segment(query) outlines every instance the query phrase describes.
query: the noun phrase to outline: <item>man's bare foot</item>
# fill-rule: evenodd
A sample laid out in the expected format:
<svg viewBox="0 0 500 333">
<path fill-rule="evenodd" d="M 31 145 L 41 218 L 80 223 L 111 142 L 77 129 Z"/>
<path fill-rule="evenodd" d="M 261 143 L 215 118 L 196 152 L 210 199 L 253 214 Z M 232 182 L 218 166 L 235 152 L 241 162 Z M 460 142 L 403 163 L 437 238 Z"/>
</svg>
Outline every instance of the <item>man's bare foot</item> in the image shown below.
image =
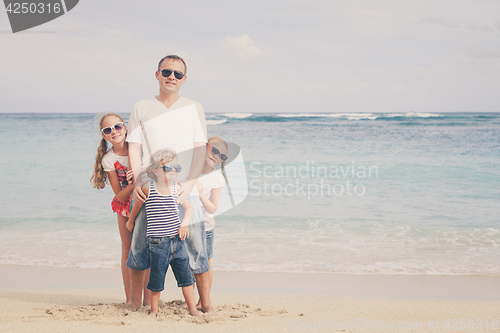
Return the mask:
<svg viewBox="0 0 500 333">
<path fill-rule="evenodd" d="M 143 306 L 148 307 L 146 306 L 151 306 L 151 302 L 150 301 L 148 302 L 143 302 Z"/>
<path fill-rule="evenodd" d="M 126 308 L 128 310 L 134 312 L 138 310 L 140 310 L 138 309 L 142 306 L 139 304 L 140 305 L 135 305 L 131 303 L 132 304 L 127 305 Z"/>
<path fill-rule="evenodd" d="M 202 312 L 207 313 L 212 313 L 217 312 L 217 311 L 214 306 L 210 305 L 208 307 L 202 308 Z"/>
</svg>

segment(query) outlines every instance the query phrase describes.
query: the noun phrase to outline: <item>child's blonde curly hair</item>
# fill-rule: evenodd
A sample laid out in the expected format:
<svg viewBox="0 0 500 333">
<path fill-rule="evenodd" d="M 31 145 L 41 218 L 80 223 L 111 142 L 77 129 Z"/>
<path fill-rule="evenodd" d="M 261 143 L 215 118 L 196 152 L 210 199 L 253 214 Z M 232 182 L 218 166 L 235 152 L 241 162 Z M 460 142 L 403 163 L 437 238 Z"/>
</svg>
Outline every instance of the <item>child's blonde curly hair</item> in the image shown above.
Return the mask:
<svg viewBox="0 0 500 333">
<path fill-rule="evenodd" d="M 162 161 L 166 163 L 170 162 L 175 158 L 177 157 L 176 151 L 171 148 L 165 148 L 155 152 L 152 156 L 150 165 L 147 167 L 146 172 L 148 176 L 149 177 L 154 180 L 158 180 L 154 172 L 157 169 L 161 168 Z"/>
</svg>

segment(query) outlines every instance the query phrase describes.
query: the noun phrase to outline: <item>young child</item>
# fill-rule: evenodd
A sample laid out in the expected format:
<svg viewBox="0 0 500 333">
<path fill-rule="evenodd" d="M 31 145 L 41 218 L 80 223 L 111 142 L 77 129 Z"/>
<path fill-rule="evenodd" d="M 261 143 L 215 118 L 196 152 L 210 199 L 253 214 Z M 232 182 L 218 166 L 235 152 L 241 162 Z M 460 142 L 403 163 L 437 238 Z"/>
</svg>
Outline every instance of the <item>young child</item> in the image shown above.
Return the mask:
<svg viewBox="0 0 500 333">
<path fill-rule="evenodd" d="M 194 291 L 192 286 L 195 282 L 191 271 L 187 249 L 184 241 L 189 235 L 189 223 L 192 213 L 192 208 L 187 199 L 182 204 L 185 210 L 185 215 L 181 224 L 178 213 L 177 193 L 179 186 L 174 182 L 182 168 L 177 163 L 177 157 L 174 150 L 166 148 L 153 154 L 151 162 L 146 171 L 148 176 L 152 179 L 149 184 L 142 188 L 147 197 L 145 204 L 147 223 L 147 236 L 149 244 L 150 262 L 150 275 L 147 287 L 151 292 L 151 316 L 157 317 L 160 293 L 164 288 L 165 277 L 169 265 L 171 266 L 178 285 L 182 290 L 190 315 L 194 316 L 198 314 L 195 303 Z M 129 220 L 126 225 L 127 229 L 131 231 L 134 227 L 135 219 L 143 204 L 137 201 L 133 206 Z"/>
<path fill-rule="evenodd" d="M 224 170 L 225 162 L 227 159 L 228 145 L 222 138 L 216 135 L 208 139 L 207 150 L 205 162 L 200 177 L 197 182 L 197 186 L 201 201 L 203 205 L 203 209 L 206 235 L 206 244 L 208 259 L 210 267 L 209 274 L 209 292 L 211 289 L 213 277 L 211 266 L 211 258 L 213 255 L 213 247 L 215 222 L 213 216 L 218 207 L 219 199 L 221 190 L 225 183 L 223 175 L 219 172 L 214 170 L 215 166 L 221 165 L 221 170 Z M 200 300 L 196 307 L 201 306 Z"/>
<path fill-rule="evenodd" d="M 126 262 L 129 254 L 131 242 L 131 234 L 126 228 L 126 223 L 129 215 L 130 207 L 130 196 L 134 188 L 132 171 L 128 169 L 128 143 L 125 141 L 126 137 L 126 127 L 121 116 L 114 113 L 109 113 L 100 118 L 100 128 L 102 135 L 101 141 L 96 158 L 95 169 L 91 181 L 94 188 L 103 189 L 108 181 L 108 180 L 115 194 L 111 204 L 113 211 L 117 213 L 119 230 L 122 246 L 121 265 L 122 275 L 127 305 L 131 300 L 131 290 L 129 272 Z M 108 150 L 108 142 L 112 144 L 112 148 Z"/>
</svg>

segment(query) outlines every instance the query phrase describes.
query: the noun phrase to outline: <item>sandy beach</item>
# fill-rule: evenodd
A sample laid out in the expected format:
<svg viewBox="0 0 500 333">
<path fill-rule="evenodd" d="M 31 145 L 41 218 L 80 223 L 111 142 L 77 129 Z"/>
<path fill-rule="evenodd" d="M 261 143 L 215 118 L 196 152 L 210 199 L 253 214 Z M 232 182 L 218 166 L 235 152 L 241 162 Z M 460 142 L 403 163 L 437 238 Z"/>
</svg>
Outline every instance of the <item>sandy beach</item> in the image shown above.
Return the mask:
<svg viewBox="0 0 500 333">
<path fill-rule="evenodd" d="M 500 318 L 500 277 L 468 276 L 356 275 L 220 272 L 214 272 L 214 283 L 212 297 L 217 313 L 192 317 L 183 309 L 179 308 L 182 296 L 170 272 L 167 276 L 166 289 L 162 294 L 159 318 L 153 319 L 148 316 L 149 308 L 145 307 L 134 313 L 125 310 L 119 269 L 83 269 L 2 265 L 0 269 L 0 332 L 97 332 L 167 331 L 180 332 L 196 331 L 211 332 L 278 332 L 322 330 L 367 332 L 371 331 L 392 330 L 415 332 L 442 332 L 461 329 L 497 332 Z"/>
</svg>

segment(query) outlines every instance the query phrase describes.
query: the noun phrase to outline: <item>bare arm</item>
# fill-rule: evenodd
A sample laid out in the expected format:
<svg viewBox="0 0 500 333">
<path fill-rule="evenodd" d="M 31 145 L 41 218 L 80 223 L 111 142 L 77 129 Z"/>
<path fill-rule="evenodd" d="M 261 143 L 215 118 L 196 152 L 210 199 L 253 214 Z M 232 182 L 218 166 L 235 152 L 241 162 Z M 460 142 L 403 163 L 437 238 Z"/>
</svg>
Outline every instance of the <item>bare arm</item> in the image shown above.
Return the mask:
<svg viewBox="0 0 500 333">
<path fill-rule="evenodd" d="M 187 199 L 182 204 L 183 207 L 185 211 L 184 217 L 182 221 L 178 231 L 180 239 L 183 240 L 189 237 L 189 221 L 191 220 L 192 212 L 192 207 Z"/>
<path fill-rule="evenodd" d="M 206 142 L 194 142 L 194 149 L 190 172 L 188 179 L 185 182 L 181 183 L 181 187 L 178 193 L 178 202 L 181 203 L 185 201 L 190 194 L 203 168 L 206 155 Z"/>
<path fill-rule="evenodd" d="M 140 211 L 144 203 L 136 201 L 138 202 L 135 202 L 130 213 L 129 218 L 129 219 L 126 224 L 126 228 L 130 231 L 132 231 L 134 227 L 135 221 L 135 219 Z M 146 194 L 147 196 L 148 192 L 148 189 L 142 189 Z"/>
<path fill-rule="evenodd" d="M 119 201 L 123 201 L 127 199 L 130 195 L 132 192 L 134 188 L 133 182 L 129 180 L 129 184 L 126 187 L 122 189 L 116 171 L 109 171 L 111 172 L 107 172 L 110 182 L 110 184 L 115 194 L 115 195 Z M 127 173 L 129 174 L 130 170 Z M 126 178 L 129 179 L 129 177 Z"/>
<path fill-rule="evenodd" d="M 135 202 L 139 202 L 144 203 L 147 197 L 141 187 L 142 183 L 141 177 L 142 157 L 142 148 L 141 144 L 137 143 L 129 143 L 129 163 L 130 167 L 133 172 L 135 178 L 134 183 L 135 186 L 133 192 Z"/>
<path fill-rule="evenodd" d="M 217 210 L 221 191 L 222 188 L 213 188 L 210 194 L 210 198 L 207 198 L 203 191 L 203 186 L 202 182 L 198 179 L 197 184 L 198 191 L 200 195 L 200 199 L 206 211 L 210 214 L 214 214 Z"/>
</svg>

